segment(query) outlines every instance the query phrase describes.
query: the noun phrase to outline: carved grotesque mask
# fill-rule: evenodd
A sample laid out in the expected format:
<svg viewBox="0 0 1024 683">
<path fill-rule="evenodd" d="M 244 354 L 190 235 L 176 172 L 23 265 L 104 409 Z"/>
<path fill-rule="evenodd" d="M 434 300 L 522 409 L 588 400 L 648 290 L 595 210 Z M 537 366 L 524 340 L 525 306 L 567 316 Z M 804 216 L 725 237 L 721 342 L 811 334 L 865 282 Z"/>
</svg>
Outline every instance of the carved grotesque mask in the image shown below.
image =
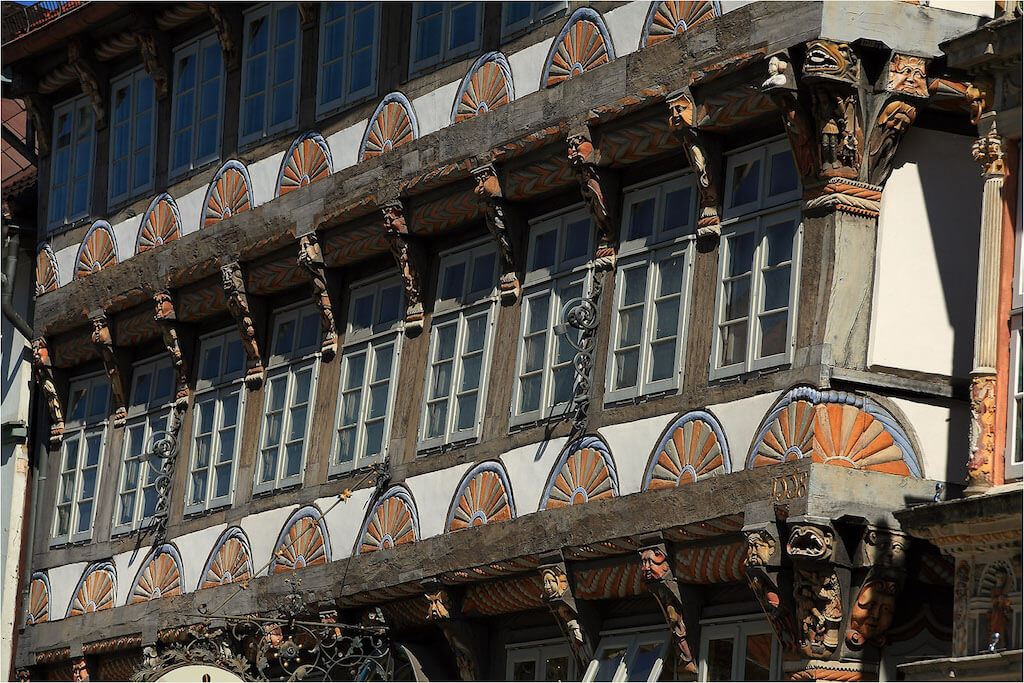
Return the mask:
<svg viewBox="0 0 1024 683">
<path fill-rule="evenodd" d="M 662 550 L 658 548 L 645 549 L 641 553 L 641 577 L 646 581 L 654 581 L 659 580 L 666 575 L 669 569 L 668 559 Z"/>
<path fill-rule="evenodd" d="M 747 539 L 747 549 L 746 566 L 763 566 L 768 564 L 775 551 L 776 545 L 775 541 L 770 534 L 762 530 L 748 534 Z"/>
<path fill-rule="evenodd" d="M 859 647 L 869 641 L 881 646 L 884 634 L 892 624 L 896 598 L 896 585 L 893 581 L 869 580 L 862 588 L 850 612 L 850 627 L 847 633 L 847 642 L 853 647 Z"/>
<path fill-rule="evenodd" d="M 428 618 L 433 619 L 445 619 L 449 617 L 450 613 L 447 606 L 448 598 L 446 591 L 442 590 L 434 594 L 429 593 L 425 594 L 428 602 Z"/>
<path fill-rule="evenodd" d="M 553 599 L 562 596 L 566 591 L 568 587 L 568 583 L 566 575 L 557 568 L 547 568 L 543 570 L 542 579 L 544 592 L 546 599 Z"/>
<path fill-rule="evenodd" d="M 856 58 L 849 46 L 845 43 L 839 44 L 823 40 L 816 40 L 808 44 L 803 70 L 805 76 L 822 76 L 851 81 L 855 79 L 856 73 Z"/>
<path fill-rule="evenodd" d="M 895 54 L 890 64 L 889 75 L 887 85 L 887 90 L 920 97 L 928 97 L 928 88 L 925 71 L 926 63 L 924 58 L 909 55 Z"/>
<path fill-rule="evenodd" d="M 827 559 L 832 556 L 833 540 L 831 532 L 814 526 L 797 526 L 791 533 L 787 547 L 787 552 L 793 556 L 811 559 Z"/>
<path fill-rule="evenodd" d="M 687 96 L 682 96 L 669 102 L 670 112 L 670 124 L 676 127 L 689 127 L 693 125 L 694 121 L 694 104 Z"/>
<path fill-rule="evenodd" d="M 593 143 L 583 135 L 579 134 L 569 135 L 567 140 L 568 146 L 568 158 L 573 163 L 584 163 L 592 158 L 594 150 Z"/>
</svg>

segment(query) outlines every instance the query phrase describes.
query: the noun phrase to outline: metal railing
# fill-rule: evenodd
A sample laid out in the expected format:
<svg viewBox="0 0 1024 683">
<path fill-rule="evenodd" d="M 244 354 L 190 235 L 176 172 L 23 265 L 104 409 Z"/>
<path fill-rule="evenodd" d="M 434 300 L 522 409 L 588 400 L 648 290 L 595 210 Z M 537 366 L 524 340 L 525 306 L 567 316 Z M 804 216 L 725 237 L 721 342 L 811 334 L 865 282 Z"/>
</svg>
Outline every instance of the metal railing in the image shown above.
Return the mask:
<svg viewBox="0 0 1024 683">
<path fill-rule="evenodd" d="M 10 2 L 4 3 L 2 18 L 0 25 L 0 39 L 5 44 L 43 26 L 56 19 L 86 4 L 85 0 L 71 0 L 65 1 L 45 0 L 30 5 Z"/>
</svg>

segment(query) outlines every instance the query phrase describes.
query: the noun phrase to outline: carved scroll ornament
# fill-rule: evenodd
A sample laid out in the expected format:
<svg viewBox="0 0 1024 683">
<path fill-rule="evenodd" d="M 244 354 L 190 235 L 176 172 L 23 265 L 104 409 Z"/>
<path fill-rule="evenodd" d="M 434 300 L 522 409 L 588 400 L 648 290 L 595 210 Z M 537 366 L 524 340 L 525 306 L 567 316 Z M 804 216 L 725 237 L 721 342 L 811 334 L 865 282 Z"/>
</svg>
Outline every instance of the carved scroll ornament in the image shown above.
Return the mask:
<svg viewBox="0 0 1024 683">
<path fill-rule="evenodd" d="M 691 96 L 684 92 L 668 101 L 670 112 L 669 125 L 683 146 L 692 170 L 695 175 L 700 202 L 700 212 L 697 229 L 698 236 L 710 236 L 720 234 L 719 193 L 720 174 L 717 169 L 713 169 L 711 156 L 708 152 L 706 142 L 695 125 L 695 106 Z"/>
<path fill-rule="evenodd" d="M 321 352 L 323 360 L 329 361 L 336 356 L 338 345 L 338 337 L 332 303 L 329 294 L 322 251 L 316 235 L 311 233 L 301 237 L 299 243 L 298 263 L 310 275 L 313 300 L 319 312 L 321 321 Z"/>
<path fill-rule="evenodd" d="M 597 151 L 590 138 L 589 132 L 578 132 L 567 135 L 568 162 L 576 177 L 583 200 L 586 205 L 598 239 L 594 263 L 598 270 L 614 270 L 617 250 L 616 239 L 616 228 L 609 201 L 616 195 L 606 189 L 607 181 L 603 178 L 597 163 Z"/>
<path fill-rule="evenodd" d="M 668 551 L 663 544 L 640 549 L 641 577 L 658 604 L 666 624 L 671 632 L 675 665 L 675 677 L 688 676 L 697 673 L 697 663 L 688 639 L 680 590 L 671 570 Z"/>
<path fill-rule="evenodd" d="M 423 327 L 422 281 L 420 269 L 420 260 L 411 241 L 403 207 L 401 202 L 392 202 L 381 207 L 385 225 L 385 235 L 399 271 L 403 283 L 406 307 L 406 333 L 411 334 L 420 332 Z"/>
<path fill-rule="evenodd" d="M 169 292 L 162 291 L 154 293 L 154 300 L 155 308 L 154 319 L 159 325 L 165 346 L 172 361 L 176 380 L 175 407 L 179 409 L 186 408 L 190 390 L 188 384 L 188 373 L 183 351 L 179 338 L 176 313 L 172 296 Z"/>
<path fill-rule="evenodd" d="M 521 293 L 521 286 L 517 273 L 515 251 L 506 218 L 506 206 L 503 200 L 503 194 L 495 168 L 489 164 L 472 170 L 476 184 L 474 195 L 481 207 L 488 230 L 497 244 L 501 262 L 501 273 L 499 283 L 499 290 L 502 303 L 508 305 L 518 300 Z"/>
<path fill-rule="evenodd" d="M 50 415 L 51 426 L 50 433 L 50 447 L 60 446 L 64 429 L 64 415 L 52 373 L 52 362 L 47 344 L 43 337 L 32 340 L 32 369 L 37 386 L 41 391 L 46 401 Z"/>
<path fill-rule="evenodd" d="M 246 292 L 244 280 L 239 263 L 233 262 L 222 266 L 222 285 L 227 298 L 228 308 L 238 327 L 241 341 L 247 358 L 247 370 L 244 382 L 250 390 L 258 389 L 264 382 L 264 367 L 262 357 L 256 336 L 255 323 Z"/>
<path fill-rule="evenodd" d="M 113 424 L 115 428 L 124 426 L 127 416 L 127 397 L 111 334 L 107 317 L 102 313 L 91 317 L 93 328 L 91 339 L 99 350 L 108 379 L 114 404 Z"/>
</svg>

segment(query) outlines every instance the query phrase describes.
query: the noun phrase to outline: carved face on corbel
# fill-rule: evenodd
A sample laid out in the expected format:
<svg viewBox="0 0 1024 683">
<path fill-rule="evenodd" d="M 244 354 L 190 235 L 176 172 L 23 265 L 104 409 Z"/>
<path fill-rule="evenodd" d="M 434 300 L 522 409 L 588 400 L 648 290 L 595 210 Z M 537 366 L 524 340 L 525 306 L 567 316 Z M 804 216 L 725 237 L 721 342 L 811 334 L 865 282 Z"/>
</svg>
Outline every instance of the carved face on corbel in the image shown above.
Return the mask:
<svg viewBox="0 0 1024 683">
<path fill-rule="evenodd" d="M 747 553 L 745 565 L 749 567 L 768 565 L 776 549 L 776 542 L 768 531 L 761 529 L 747 534 Z"/>
<path fill-rule="evenodd" d="M 497 175 L 493 166 L 488 165 L 473 170 L 472 173 L 476 182 L 476 186 L 474 191 L 477 196 L 482 199 L 496 198 L 501 196 L 501 190 Z"/>
<path fill-rule="evenodd" d="M 155 313 L 156 320 L 167 320 L 175 318 L 173 302 L 171 295 L 166 291 L 154 293 Z"/>
<path fill-rule="evenodd" d="M 641 576 L 644 581 L 657 581 L 662 579 L 669 571 L 669 564 L 668 559 L 664 552 L 659 548 L 649 548 L 640 551 L 641 561 Z"/>
<path fill-rule="evenodd" d="M 567 139 L 568 147 L 568 156 L 569 160 L 573 165 L 585 163 L 592 161 L 594 153 L 593 143 L 584 134 L 579 133 L 575 134 L 570 134 Z"/>
<path fill-rule="evenodd" d="M 384 205 L 381 209 L 384 219 L 386 230 L 391 233 L 396 233 L 403 234 L 408 233 L 403 210 L 399 203 Z"/>
<path fill-rule="evenodd" d="M 878 579 L 869 579 L 862 587 L 851 609 L 850 616 L 850 626 L 846 635 L 847 643 L 854 648 L 860 648 L 867 642 L 880 646 L 884 644 L 884 634 L 892 624 L 897 592 L 897 584 L 893 581 Z"/>
<path fill-rule="evenodd" d="M 72 662 L 72 680 L 78 682 L 90 681 L 90 678 L 85 657 L 79 657 Z"/>
<path fill-rule="evenodd" d="M 425 596 L 428 602 L 428 619 L 446 619 L 450 617 L 449 600 L 447 592 L 442 589 L 435 593 L 426 593 Z"/>
<path fill-rule="evenodd" d="M 791 556 L 817 560 L 825 560 L 831 558 L 832 554 L 834 541 L 832 531 L 809 525 L 799 525 L 792 530 L 787 547 L 787 551 Z"/>
<path fill-rule="evenodd" d="M 858 61 L 856 56 L 848 44 L 821 40 L 816 40 L 807 44 L 807 53 L 804 61 L 803 72 L 804 76 L 815 77 L 824 77 L 829 79 L 846 81 L 852 83 L 856 81 Z"/>
<path fill-rule="evenodd" d="M 688 128 L 694 126 L 695 116 L 695 108 L 694 103 L 686 94 L 668 102 L 670 110 L 670 125 L 674 128 Z"/>
<path fill-rule="evenodd" d="M 105 315 L 100 315 L 92 318 L 93 331 L 91 336 L 94 343 L 106 346 L 112 344 L 112 340 L 107 319 Z"/>
<path fill-rule="evenodd" d="M 549 600 L 558 598 L 565 594 L 568 589 L 568 580 L 566 574 L 557 567 L 547 567 L 542 570 L 542 581 L 545 598 Z"/>
<path fill-rule="evenodd" d="M 50 358 L 48 348 L 43 338 L 37 338 L 32 340 L 32 354 L 33 352 L 32 366 L 38 368 L 50 366 Z"/>
<path fill-rule="evenodd" d="M 300 264 L 307 268 L 322 264 L 323 258 L 319 243 L 315 234 L 308 234 L 301 237 L 299 243 L 299 252 L 298 259 Z"/>
<path fill-rule="evenodd" d="M 928 97 L 928 85 L 926 75 L 926 60 L 922 57 L 895 53 L 889 65 L 889 73 L 886 85 L 886 90 L 917 97 Z"/>
<path fill-rule="evenodd" d="M 866 564 L 875 565 L 898 566 L 902 565 L 906 557 L 908 546 L 908 540 L 904 535 L 883 530 L 869 529 L 864 536 L 863 547 L 863 558 Z"/>
</svg>

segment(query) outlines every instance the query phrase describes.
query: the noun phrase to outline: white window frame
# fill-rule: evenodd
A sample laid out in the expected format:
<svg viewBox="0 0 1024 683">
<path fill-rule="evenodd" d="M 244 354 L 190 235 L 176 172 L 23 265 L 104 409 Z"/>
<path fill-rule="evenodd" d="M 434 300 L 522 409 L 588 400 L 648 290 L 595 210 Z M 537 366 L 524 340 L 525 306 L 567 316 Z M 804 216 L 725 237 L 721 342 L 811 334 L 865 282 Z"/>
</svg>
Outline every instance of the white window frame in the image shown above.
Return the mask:
<svg viewBox="0 0 1024 683">
<path fill-rule="evenodd" d="M 436 55 L 426 57 L 421 60 L 417 61 L 416 56 L 418 44 L 418 24 L 420 20 L 418 16 L 420 7 L 423 3 L 414 1 L 412 11 L 412 28 L 409 70 L 411 76 L 419 74 L 432 67 L 449 62 L 480 50 L 482 39 L 483 18 L 487 4 L 483 2 L 448 2 L 442 3 L 442 24 L 440 52 Z M 471 42 L 457 48 L 449 48 L 453 10 L 467 4 L 477 4 L 477 24 L 475 30 L 475 39 Z"/>
<path fill-rule="evenodd" d="M 118 204 L 149 191 L 153 189 L 156 164 L 157 107 L 155 87 L 147 71 L 140 67 L 115 79 L 111 84 L 111 93 L 108 153 L 108 202 L 112 205 Z M 148 179 L 144 184 L 136 186 L 135 169 L 135 159 L 138 152 L 136 136 L 138 132 L 137 120 L 140 115 L 148 112 L 150 117 L 149 145 L 150 155 L 150 162 L 148 170 Z M 122 193 L 117 195 L 113 194 L 114 190 L 115 138 L 117 134 L 116 128 L 127 125 L 129 142 L 127 154 L 124 158 L 128 167 L 127 189 Z M 127 85 L 129 94 L 129 113 L 127 121 L 119 124 L 114 121 L 117 91 Z M 150 81 L 151 98 L 148 110 L 138 111 L 137 89 L 146 79 Z"/>
<path fill-rule="evenodd" d="M 145 497 L 148 489 L 156 496 L 156 481 L 159 469 L 153 467 L 154 461 L 149 456 L 156 436 L 166 432 L 170 412 L 174 404 L 176 387 L 173 367 L 170 358 L 165 354 L 138 362 L 134 365 L 132 374 L 131 403 L 128 408 L 128 420 L 124 430 L 120 471 L 116 501 L 114 506 L 112 531 L 114 535 L 124 533 L 146 526 L 155 514 L 155 509 L 148 517 L 145 513 Z M 154 395 L 158 373 L 166 372 L 169 379 L 168 390 L 164 401 L 156 403 L 152 400 L 162 398 Z M 127 495 L 133 496 L 134 503 L 131 518 L 128 522 L 121 522 L 122 502 Z M 150 383 L 149 394 L 140 404 L 136 395 L 139 389 L 139 381 L 148 375 Z M 141 448 L 137 454 L 131 455 L 128 450 L 135 444 L 132 436 L 136 429 L 141 429 Z M 136 461 L 137 472 L 135 484 L 129 487 L 127 480 L 130 465 L 130 461 Z"/>
<path fill-rule="evenodd" d="M 726 192 L 724 202 L 724 222 L 762 209 L 766 209 L 800 199 L 802 189 L 798 175 L 795 189 L 774 194 L 769 194 L 771 175 L 770 163 L 774 156 L 781 154 L 790 155 L 790 160 L 792 152 L 785 138 L 764 141 L 731 153 L 727 156 L 726 173 Z M 732 204 L 735 179 L 734 170 L 741 165 L 751 161 L 760 161 L 760 172 L 757 198 L 742 204 Z"/>
<path fill-rule="evenodd" d="M 654 628 L 622 630 L 602 633 L 600 640 L 594 650 L 594 655 L 581 680 L 587 683 L 597 681 L 600 665 L 598 657 L 605 649 L 625 647 L 626 651 L 610 681 L 618 682 L 633 680 L 631 670 L 640 646 L 654 643 L 659 640 L 661 644 L 660 652 L 646 680 L 650 682 L 659 680 L 668 654 L 669 632 L 664 626 Z"/>
<path fill-rule="evenodd" d="M 95 115 L 88 96 L 80 95 L 65 102 L 55 108 L 53 113 L 52 148 L 49 157 L 49 170 L 50 180 L 48 188 L 47 224 L 51 229 L 69 224 L 88 215 L 91 204 L 96 151 Z M 86 197 L 84 209 L 72 213 L 73 191 L 75 182 L 83 176 L 75 177 L 74 170 L 78 164 L 79 141 L 75 140 L 75 134 L 80 124 L 83 111 L 89 117 L 87 138 L 89 159 L 86 165 Z M 68 148 L 68 163 L 62 167 L 58 167 L 57 161 L 59 138 L 58 122 L 63 114 L 69 114 L 71 118 L 70 142 Z M 67 192 L 63 206 L 59 207 L 58 216 L 54 214 L 56 207 L 54 200 L 58 173 L 62 174 L 60 185 L 66 186 Z"/>
<path fill-rule="evenodd" d="M 387 457 L 402 349 L 404 321 L 404 298 L 399 278 L 390 276 L 365 280 L 353 284 L 350 290 L 348 318 L 344 346 L 340 355 L 340 372 L 334 428 L 329 465 L 329 475 L 336 475 L 366 467 Z M 370 397 L 371 390 L 385 381 L 373 379 L 377 370 L 375 352 L 392 344 L 390 365 L 391 372 L 386 382 L 388 386 L 383 418 L 372 418 L 373 422 L 382 421 L 382 439 L 380 452 L 369 456 L 361 455 L 366 450 L 367 428 L 371 404 Z M 354 426 L 355 432 L 354 456 L 351 461 L 341 462 L 338 458 L 342 431 L 354 427 L 342 424 L 345 394 L 359 391 L 358 418 Z M 357 327 L 355 323 L 355 302 L 368 296 L 372 298 L 371 306 L 373 322 L 368 327 Z M 398 305 L 395 319 L 382 319 L 383 292 L 398 288 Z M 365 354 L 362 380 L 357 387 L 345 388 L 353 357 Z"/>
<path fill-rule="evenodd" d="M 316 116 L 320 117 L 334 112 L 350 104 L 376 93 L 377 84 L 380 38 L 381 2 L 356 3 L 323 3 L 320 7 L 320 17 Z M 324 101 L 324 79 L 327 73 L 325 61 L 325 52 L 327 35 L 327 12 L 329 7 L 345 7 L 345 54 L 334 61 L 342 63 L 342 86 L 340 96 Z M 365 87 L 355 91 L 350 91 L 353 53 L 352 49 L 355 35 L 355 14 L 368 11 L 373 12 L 373 39 L 369 47 L 362 49 L 370 51 L 371 70 L 369 84 Z M 363 7 L 356 9 L 356 4 L 363 4 Z"/>
<path fill-rule="evenodd" d="M 54 546 L 88 540 L 92 538 L 100 489 L 110 401 L 109 379 L 104 373 L 73 379 L 69 384 L 67 407 L 68 411 L 55 483 L 53 517 L 51 525 L 50 545 Z M 84 391 L 85 413 L 82 417 L 74 417 L 72 398 L 78 390 Z M 84 466 L 89 439 L 98 439 L 98 452 L 96 464 Z M 94 399 L 94 392 L 101 386 L 106 398 L 103 408 L 95 412 L 89 412 Z M 87 469 L 95 471 L 93 489 L 90 496 L 83 495 L 84 473 Z M 86 503 L 91 503 L 88 525 L 84 531 L 75 531 L 80 525 L 81 506 Z M 59 509 L 63 506 L 69 506 L 67 533 L 59 533 Z M 72 484 L 70 498 L 62 504 L 60 499 L 64 480 L 70 475 Z M 76 459 L 74 468 L 67 468 L 68 449 L 72 443 L 76 445 Z"/>
<path fill-rule="evenodd" d="M 566 408 L 568 401 L 554 403 L 554 371 L 572 365 L 572 361 L 555 363 L 559 335 L 554 330 L 554 326 L 562 322 L 559 318 L 562 308 L 568 300 L 563 297 L 567 289 L 582 284 L 582 294 L 586 297 L 592 285 L 593 228 L 587 210 L 576 206 L 536 218 L 530 222 L 530 236 L 528 260 L 529 269 L 524 279 L 526 284 L 521 303 L 521 315 L 510 423 L 512 427 L 537 421 Z M 548 319 L 544 329 L 546 337 L 543 367 L 539 371 L 542 377 L 540 403 L 537 410 L 519 412 L 525 356 L 525 339 L 531 300 L 548 296 Z M 581 256 L 566 258 L 565 253 L 568 226 L 582 220 L 588 221 L 587 241 Z M 554 265 L 535 266 L 537 237 L 552 232 L 556 232 Z"/>
<path fill-rule="evenodd" d="M 298 13 L 295 3 L 268 3 L 246 12 L 243 20 L 244 41 L 242 57 L 242 67 L 241 90 L 239 101 L 239 144 L 244 145 L 291 128 L 295 126 L 301 86 L 299 78 L 302 56 L 302 34 L 301 19 L 296 15 L 296 34 L 294 38 L 295 59 L 290 81 L 294 84 L 290 116 L 285 120 L 276 124 L 270 123 L 273 112 L 273 92 L 278 85 L 273 80 L 276 64 L 276 52 L 283 47 L 274 43 L 279 14 L 289 9 Z M 248 94 L 249 76 L 248 71 L 250 36 L 249 26 L 261 17 L 268 22 L 268 40 L 266 57 L 265 88 L 262 92 L 265 99 L 262 124 L 260 129 L 245 134 L 245 107 Z"/>
<path fill-rule="evenodd" d="M 192 431 L 190 435 L 191 447 L 189 462 L 188 483 L 185 488 L 185 514 L 189 515 L 230 505 L 233 501 L 236 479 L 238 472 L 238 455 L 241 449 L 246 392 L 243 383 L 246 368 L 244 351 L 236 328 L 232 327 L 200 338 L 195 396 L 192 401 Z M 221 449 L 221 434 L 226 431 L 223 424 L 225 399 L 237 397 L 238 404 L 234 427 L 233 446 L 230 459 L 217 462 Z M 196 442 L 207 433 L 200 433 L 201 406 L 213 401 L 213 427 L 209 436 L 211 445 L 207 464 L 202 466 L 198 465 L 199 446 Z M 202 377 L 204 361 L 207 351 L 220 347 L 217 375 L 211 379 Z M 228 478 L 231 483 L 226 496 L 216 496 L 215 469 L 228 463 Z M 201 501 L 193 503 L 196 474 L 205 470 L 206 490 Z M 240 355 L 239 367 L 232 371 L 227 370 L 228 348 L 236 344 Z"/>
<path fill-rule="evenodd" d="M 172 100 L 172 119 L 170 133 L 169 155 L 170 177 L 176 178 L 195 170 L 219 158 L 223 128 L 222 118 L 225 98 L 225 67 L 219 39 L 215 33 L 211 32 L 176 50 L 174 54 L 174 84 Z M 175 136 L 180 123 L 178 102 L 182 94 L 179 87 L 180 81 L 180 65 L 186 57 L 192 57 L 195 61 L 195 80 L 191 90 L 194 99 L 190 120 L 191 141 L 188 161 L 174 166 L 175 144 Z M 216 142 L 214 150 L 207 155 L 199 156 L 198 151 L 199 137 L 198 133 L 200 125 L 211 119 L 216 120 Z M 200 119 L 202 104 L 201 94 L 203 86 L 217 80 L 217 105 L 215 114 L 205 119 Z M 220 57 L 220 66 L 216 79 L 202 80 L 207 51 L 212 47 Z"/>
<path fill-rule="evenodd" d="M 745 618 L 732 620 L 701 621 L 700 659 L 698 670 L 698 682 L 708 682 L 708 654 L 710 641 L 721 639 L 732 638 L 734 645 L 733 650 L 732 671 L 728 680 L 742 681 L 743 667 L 748 636 L 767 634 L 771 637 L 772 645 L 768 680 L 781 680 L 781 648 L 768 622 L 762 618 Z"/>
<path fill-rule="evenodd" d="M 1024 477 L 1024 452 L 1018 450 L 1016 435 L 1023 427 L 1018 411 L 1024 402 L 1024 337 L 1024 271 L 1024 213 L 1021 201 L 1024 183 L 1021 173 L 1024 168 L 1024 162 L 1018 160 L 1017 210 L 1015 220 L 1015 242 L 1011 306 L 1009 319 L 1010 333 L 1010 360 L 1007 386 L 1008 394 L 1007 425 L 1004 454 L 1004 479 L 1007 481 Z"/>
<path fill-rule="evenodd" d="M 301 484 L 308 452 L 313 414 L 315 409 L 321 351 L 320 322 L 319 314 L 312 303 L 303 303 L 274 311 L 273 337 L 270 342 L 271 353 L 267 366 L 267 376 L 264 386 L 264 401 L 257 458 L 254 468 L 254 494 L 266 493 L 285 487 Z M 294 402 L 297 376 L 309 371 L 309 389 L 305 404 L 305 422 L 302 432 L 300 457 L 298 470 L 294 474 L 286 475 L 287 447 L 296 441 L 288 438 L 292 431 L 293 411 L 303 404 Z M 270 415 L 273 386 L 276 381 L 284 381 L 285 398 L 281 410 L 279 439 L 276 445 L 269 446 L 264 442 L 268 435 L 268 419 Z M 292 348 L 281 354 L 277 353 L 275 346 L 279 331 L 287 322 L 295 325 Z M 261 479 L 265 454 L 276 449 L 276 471 L 273 479 Z M 308 344 L 300 345 L 303 325 L 310 320 L 316 332 Z"/>
<path fill-rule="evenodd" d="M 550 3 L 534 2 L 524 3 L 520 1 L 514 4 L 530 4 L 530 11 L 528 16 L 510 24 L 507 19 L 510 2 L 502 2 L 501 37 L 503 41 L 527 29 L 531 26 L 557 14 L 566 9 L 567 3 L 563 1 Z M 546 4 L 552 6 L 543 9 L 538 6 Z"/>
<path fill-rule="evenodd" d="M 535 681 L 546 681 L 544 666 L 547 660 L 558 657 L 565 657 L 568 662 L 566 681 L 576 680 L 577 675 L 575 658 L 564 639 L 553 639 L 549 640 L 510 644 L 506 645 L 506 681 L 513 681 L 514 670 L 517 663 L 531 661 L 535 663 Z"/>
<path fill-rule="evenodd" d="M 436 300 L 431 326 L 427 368 L 425 375 L 421 415 L 419 449 L 427 449 L 478 438 L 483 419 L 483 410 L 486 399 L 486 388 L 491 364 L 494 328 L 496 322 L 498 265 L 499 258 L 495 244 L 490 239 L 441 255 Z M 449 383 L 449 390 L 444 397 L 432 398 L 432 382 L 440 340 L 438 330 L 451 325 L 456 328 L 453 356 L 450 360 L 452 367 Z M 458 390 L 465 375 L 465 360 L 470 355 L 465 349 L 469 320 L 484 316 L 484 337 L 481 350 L 470 353 L 481 356 L 480 375 L 476 389 L 462 392 Z M 462 291 L 456 299 L 442 299 L 445 271 L 460 264 L 465 266 Z M 475 391 L 477 396 L 472 428 L 459 430 L 457 424 L 457 406 L 460 395 L 468 395 Z M 492 256 L 493 271 L 486 290 L 470 291 L 478 258 Z M 427 435 L 430 406 L 444 402 L 446 411 L 445 426 L 440 436 Z"/>
</svg>

